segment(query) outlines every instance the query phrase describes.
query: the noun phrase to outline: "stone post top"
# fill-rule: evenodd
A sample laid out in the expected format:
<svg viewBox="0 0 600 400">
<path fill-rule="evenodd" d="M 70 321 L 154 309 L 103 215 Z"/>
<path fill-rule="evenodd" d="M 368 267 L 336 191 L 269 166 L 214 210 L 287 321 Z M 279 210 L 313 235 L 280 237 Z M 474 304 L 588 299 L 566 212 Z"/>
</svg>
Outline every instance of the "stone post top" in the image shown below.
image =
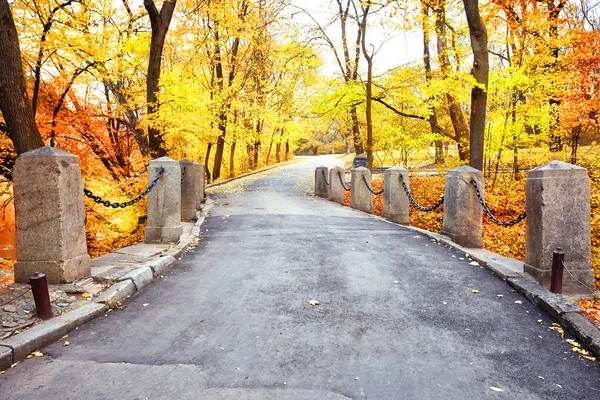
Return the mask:
<svg viewBox="0 0 600 400">
<path fill-rule="evenodd" d="M 29 151 L 20 155 L 19 158 L 23 157 L 40 156 L 52 156 L 64 158 L 73 158 L 78 159 L 78 156 L 50 146 L 45 146 L 40 148 Z"/>
<path fill-rule="evenodd" d="M 369 171 L 370 172 L 368 168 L 364 167 L 357 167 L 352 170 L 354 171 L 361 172 L 365 172 Z"/>
<path fill-rule="evenodd" d="M 535 168 L 529 171 L 528 177 L 559 176 L 572 175 L 583 175 L 587 176 L 587 169 L 576 165 L 564 162 L 557 160 L 555 160 L 543 165 Z"/>
<path fill-rule="evenodd" d="M 472 167 L 467 165 L 463 165 L 453 169 L 449 170 L 448 173 L 477 173 L 481 174 L 481 171 Z"/>
<path fill-rule="evenodd" d="M 328 167 L 324 166 L 321 165 L 321 166 L 316 167 L 316 169 L 328 169 Z"/>
<path fill-rule="evenodd" d="M 198 162 L 192 162 L 192 164 L 200 166 L 204 166 L 200 163 Z"/>
<path fill-rule="evenodd" d="M 391 167 L 386 169 L 386 171 L 398 171 L 403 172 L 408 171 L 407 169 L 399 166 L 393 166 Z"/>
<path fill-rule="evenodd" d="M 150 164 L 175 164 L 179 165 L 179 162 L 172 159 L 168 157 L 164 156 L 150 161 Z"/>
<path fill-rule="evenodd" d="M 341 170 L 343 171 L 344 169 L 342 167 L 338 166 L 335 167 L 330 170 Z"/>
<path fill-rule="evenodd" d="M 181 164 L 192 165 L 193 163 L 192 161 L 185 159 L 183 159 L 178 162 Z"/>
</svg>

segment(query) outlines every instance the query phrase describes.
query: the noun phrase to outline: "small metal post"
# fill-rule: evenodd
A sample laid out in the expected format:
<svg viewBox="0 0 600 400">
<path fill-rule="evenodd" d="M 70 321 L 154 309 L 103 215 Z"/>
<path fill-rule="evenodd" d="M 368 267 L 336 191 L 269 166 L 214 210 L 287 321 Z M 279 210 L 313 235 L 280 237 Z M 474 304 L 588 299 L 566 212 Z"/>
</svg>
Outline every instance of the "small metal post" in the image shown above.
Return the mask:
<svg viewBox="0 0 600 400">
<path fill-rule="evenodd" d="M 562 293 L 562 287 L 564 267 L 564 253 L 561 248 L 557 248 L 557 249 L 553 251 L 552 265 L 551 280 L 551 284 L 550 291 L 553 293 Z"/>
<path fill-rule="evenodd" d="M 30 278 L 30 283 L 35 303 L 37 315 L 42 319 L 45 320 L 52 318 L 53 315 L 49 296 L 47 280 L 45 273 L 37 272 Z"/>
</svg>

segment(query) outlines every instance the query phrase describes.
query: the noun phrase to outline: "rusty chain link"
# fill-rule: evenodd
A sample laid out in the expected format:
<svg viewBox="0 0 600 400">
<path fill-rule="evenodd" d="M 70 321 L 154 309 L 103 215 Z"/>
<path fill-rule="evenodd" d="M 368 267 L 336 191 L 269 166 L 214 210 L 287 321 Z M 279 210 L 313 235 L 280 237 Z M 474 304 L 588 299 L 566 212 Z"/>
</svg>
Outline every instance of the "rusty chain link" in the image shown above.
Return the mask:
<svg viewBox="0 0 600 400">
<path fill-rule="evenodd" d="M 384 191 L 384 189 L 383 189 L 379 191 L 374 191 L 367 181 L 365 175 L 362 175 L 362 179 L 366 186 L 369 191 L 374 195 L 379 195 L 383 193 Z"/>
<path fill-rule="evenodd" d="M 187 166 L 184 166 L 181 172 L 181 185 L 183 185 L 185 177 Z"/>
<path fill-rule="evenodd" d="M 133 199 L 126 202 L 118 203 L 112 203 L 108 200 L 104 200 L 99 196 L 94 195 L 90 190 L 84 188 L 84 194 L 95 201 L 95 203 L 101 204 L 106 207 L 119 208 L 125 208 L 134 204 L 138 202 L 148 195 L 156 185 L 165 172 L 165 170 L 162 166 L 155 178 L 142 193 Z"/>
<path fill-rule="evenodd" d="M 327 179 L 325 172 L 325 170 L 321 170 L 323 177 L 324 180 L 327 186 L 331 185 L 330 184 Z"/>
<path fill-rule="evenodd" d="M 399 179 L 408 198 L 410 202 L 414 207 L 420 211 L 424 212 L 428 212 L 432 211 L 436 209 L 444 203 L 444 196 L 441 197 L 437 202 L 432 205 L 428 207 L 423 207 L 418 204 L 413 197 L 410 192 L 405 182 L 402 174 L 399 174 Z"/>
<path fill-rule="evenodd" d="M 483 210 L 486 214 L 495 224 L 500 226 L 507 227 L 513 226 L 520 222 L 526 218 L 526 212 L 521 213 L 516 219 L 509 221 L 505 222 L 501 221 L 494 216 L 491 211 L 486 204 L 484 199 L 480 191 L 476 181 L 473 178 L 470 183 L 474 186 L 476 194 L 481 205 Z"/>
<path fill-rule="evenodd" d="M 338 175 L 340 182 L 342 186 L 345 191 L 349 191 L 351 190 L 351 186 L 350 188 L 347 188 L 343 180 L 341 172 L 338 171 Z"/>
</svg>

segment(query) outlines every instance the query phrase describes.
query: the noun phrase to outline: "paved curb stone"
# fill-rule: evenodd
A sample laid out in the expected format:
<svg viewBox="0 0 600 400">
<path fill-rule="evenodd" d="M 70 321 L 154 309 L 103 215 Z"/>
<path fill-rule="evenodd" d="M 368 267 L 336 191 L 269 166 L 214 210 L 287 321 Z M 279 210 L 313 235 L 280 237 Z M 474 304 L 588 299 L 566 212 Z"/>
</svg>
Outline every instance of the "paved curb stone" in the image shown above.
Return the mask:
<svg viewBox="0 0 600 400">
<path fill-rule="evenodd" d="M 150 282 L 153 280 L 153 272 L 151 268 L 147 266 L 143 266 L 145 267 L 138 268 L 130 272 L 119 279 L 119 281 L 131 280 L 135 286 L 136 291 L 139 291 Z"/>
<path fill-rule="evenodd" d="M 58 340 L 70 331 L 79 326 L 105 312 L 107 308 L 105 304 L 91 303 L 45 322 L 19 334 L 11 337 L 1 342 L 1 346 L 11 348 L 13 352 L 13 362 L 21 360 L 25 358 L 32 352 L 51 342 Z"/>
<path fill-rule="evenodd" d="M 114 305 L 118 303 L 121 303 L 127 298 L 136 293 L 136 289 L 132 280 L 128 280 L 118 282 L 112 286 L 95 299 L 97 303 L 104 303 L 108 305 Z"/>
<path fill-rule="evenodd" d="M 7 369 L 12 365 L 13 361 L 13 353 L 11 348 L 0 346 L 0 371 L 6 370 Z"/>
</svg>

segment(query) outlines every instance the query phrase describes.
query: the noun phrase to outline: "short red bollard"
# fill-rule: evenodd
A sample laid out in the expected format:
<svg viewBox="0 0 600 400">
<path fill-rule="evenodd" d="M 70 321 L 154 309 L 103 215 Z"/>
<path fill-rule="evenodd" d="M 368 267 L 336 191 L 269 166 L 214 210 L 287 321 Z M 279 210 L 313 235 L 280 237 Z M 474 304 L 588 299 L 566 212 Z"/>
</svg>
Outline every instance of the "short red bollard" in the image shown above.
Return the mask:
<svg viewBox="0 0 600 400">
<path fill-rule="evenodd" d="M 52 318 L 53 316 L 49 294 L 47 280 L 45 273 L 38 272 L 30 277 L 30 283 L 35 303 L 37 316 L 38 315 L 41 319 L 46 320 Z"/>
<path fill-rule="evenodd" d="M 564 253 L 561 248 L 557 248 L 557 249 L 553 251 L 552 267 L 551 278 L 551 283 L 550 292 L 559 294 L 562 293 L 562 289 L 564 266 Z"/>
</svg>

